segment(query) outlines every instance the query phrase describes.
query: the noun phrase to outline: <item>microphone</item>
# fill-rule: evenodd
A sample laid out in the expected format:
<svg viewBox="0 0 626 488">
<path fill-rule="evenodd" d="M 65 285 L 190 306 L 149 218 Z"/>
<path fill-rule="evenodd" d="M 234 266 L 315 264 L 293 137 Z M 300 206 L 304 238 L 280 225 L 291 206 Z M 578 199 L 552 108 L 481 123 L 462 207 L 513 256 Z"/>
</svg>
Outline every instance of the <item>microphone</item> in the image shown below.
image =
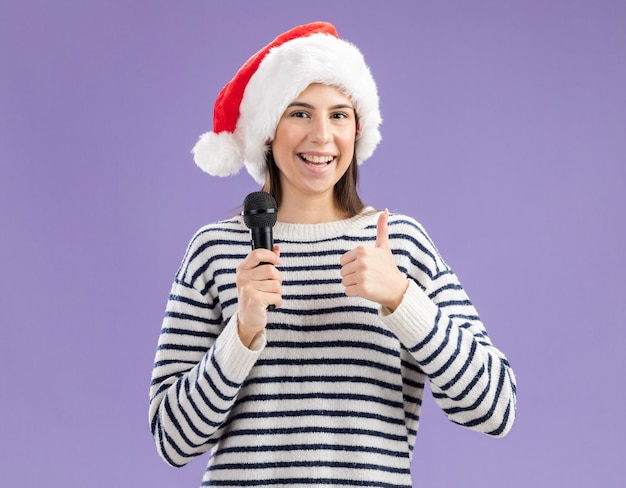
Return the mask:
<svg viewBox="0 0 626 488">
<path fill-rule="evenodd" d="M 242 214 L 245 225 L 250 229 L 252 250 L 261 248 L 273 251 L 273 238 L 272 229 L 276 222 L 278 209 L 274 198 L 269 193 L 259 191 L 248 194 L 244 200 Z M 270 304 L 267 310 L 272 310 L 276 307 Z M 260 263 L 260 265 L 265 264 L 269 263 Z"/>
</svg>

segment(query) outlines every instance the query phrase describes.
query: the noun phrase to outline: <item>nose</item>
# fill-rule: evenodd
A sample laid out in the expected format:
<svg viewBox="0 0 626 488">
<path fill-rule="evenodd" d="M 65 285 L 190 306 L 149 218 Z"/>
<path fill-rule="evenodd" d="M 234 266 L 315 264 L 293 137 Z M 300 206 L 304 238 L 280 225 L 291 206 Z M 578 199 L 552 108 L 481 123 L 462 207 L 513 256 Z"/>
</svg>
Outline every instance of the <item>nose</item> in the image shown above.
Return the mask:
<svg viewBox="0 0 626 488">
<path fill-rule="evenodd" d="M 330 142 L 332 137 L 332 133 L 330 124 L 330 120 L 323 117 L 317 117 L 312 119 L 311 128 L 309 135 L 311 141 L 316 143 L 323 144 Z"/>
</svg>

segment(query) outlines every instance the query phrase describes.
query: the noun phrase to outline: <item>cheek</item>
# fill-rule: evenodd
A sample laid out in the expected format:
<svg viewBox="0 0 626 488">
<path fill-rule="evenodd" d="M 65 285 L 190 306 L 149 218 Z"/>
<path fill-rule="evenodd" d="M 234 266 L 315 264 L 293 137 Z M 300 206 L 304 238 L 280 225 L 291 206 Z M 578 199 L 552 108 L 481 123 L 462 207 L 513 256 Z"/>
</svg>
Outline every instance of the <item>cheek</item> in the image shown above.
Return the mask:
<svg viewBox="0 0 626 488">
<path fill-rule="evenodd" d="M 275 162 L 281 173 L 286 168 L 285 165 L 289 165 L 296 147 L 297 147 L 299 139 L 298 138 L 298 131 L 291 128 L 283 127 L 276 131 L 275 137 L 272 146 L 272 150 Z"/>
<path fill-rule="evenodd" d="M 286 124 L 277 128 L 274 140 L 274 144 L 286 149 L 292 149 L 294 145 L 300 141 L 302 137 L 302 130 L 295 126 Z"/>
<path fill-rule="evenodd" d="M 350 157 L 351 160 L 355 150 L 356 140 L 355 133 L 352 131 L 346 131 L 346 132 L 336 139 L 340 145 L 340 148 L 343 154 Z"/>
</svg>

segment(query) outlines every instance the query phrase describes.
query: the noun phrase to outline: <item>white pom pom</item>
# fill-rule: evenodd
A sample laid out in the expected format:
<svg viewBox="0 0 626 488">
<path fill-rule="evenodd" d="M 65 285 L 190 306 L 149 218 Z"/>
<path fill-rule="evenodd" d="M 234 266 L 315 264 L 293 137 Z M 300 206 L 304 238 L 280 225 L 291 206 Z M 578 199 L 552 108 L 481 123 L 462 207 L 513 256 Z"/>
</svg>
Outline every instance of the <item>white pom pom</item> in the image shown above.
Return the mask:
<svg viewBox="0 0 626 488">
<path fill-rule="evenodd" d="M 201 135 L 198 141 L 192 150 L 195 163 L 204 171 L 211 175 L 223 177 L 238 173 L 243 165 L 243 158 L 241 145 L 237 138 L 233 133 L 223 132 L 217 134 L 213 132 L 208 132 Z"/>
</svg>

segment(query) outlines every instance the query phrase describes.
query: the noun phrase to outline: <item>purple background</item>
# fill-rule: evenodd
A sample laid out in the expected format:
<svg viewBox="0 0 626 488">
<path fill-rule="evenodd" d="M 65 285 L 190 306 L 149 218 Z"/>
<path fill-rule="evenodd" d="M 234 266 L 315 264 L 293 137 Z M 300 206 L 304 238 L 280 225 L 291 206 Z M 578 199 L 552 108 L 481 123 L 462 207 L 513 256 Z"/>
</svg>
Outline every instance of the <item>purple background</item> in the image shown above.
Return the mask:
<svg viewBox="0 0 626 488">
<path fill-rule="evenodd" d="M 384 120 L 382 145 L 362 169 L 362 194 L 369 203 L 410 214 L 423 223 L 475 302 L 495 343 L 508 355 L 518 378 L 518 421 L 508 438 L 496 441 L 450 424 L 428 397 L 414 456 L 416 487 L 619 486 L 623 475 L 624 399 L 624 316 L 626 137 L 626 1 L 332 1 L 302 2 L 180 1 L 2 1 L 0 10 L 0 292 L 1 320 L 0 479 L 4 487 L 151 487 L 198 486 L 207 456 L 177 471 L 158 458 L 147 424 L 148 388 L 155 347 L 170 284 L 191 235 L 203 224 L 232 214 L 247 193 L 258 188 L 246 173 L 229 179 L 210 178 L 195 167 L 189 152 L 199 134 L 211 128 L 212 106 L 218 91 L 248 56 L 288 27 L 315 20 L 329 20 L 363 51 L 379 85 Z"/>
</svg>

